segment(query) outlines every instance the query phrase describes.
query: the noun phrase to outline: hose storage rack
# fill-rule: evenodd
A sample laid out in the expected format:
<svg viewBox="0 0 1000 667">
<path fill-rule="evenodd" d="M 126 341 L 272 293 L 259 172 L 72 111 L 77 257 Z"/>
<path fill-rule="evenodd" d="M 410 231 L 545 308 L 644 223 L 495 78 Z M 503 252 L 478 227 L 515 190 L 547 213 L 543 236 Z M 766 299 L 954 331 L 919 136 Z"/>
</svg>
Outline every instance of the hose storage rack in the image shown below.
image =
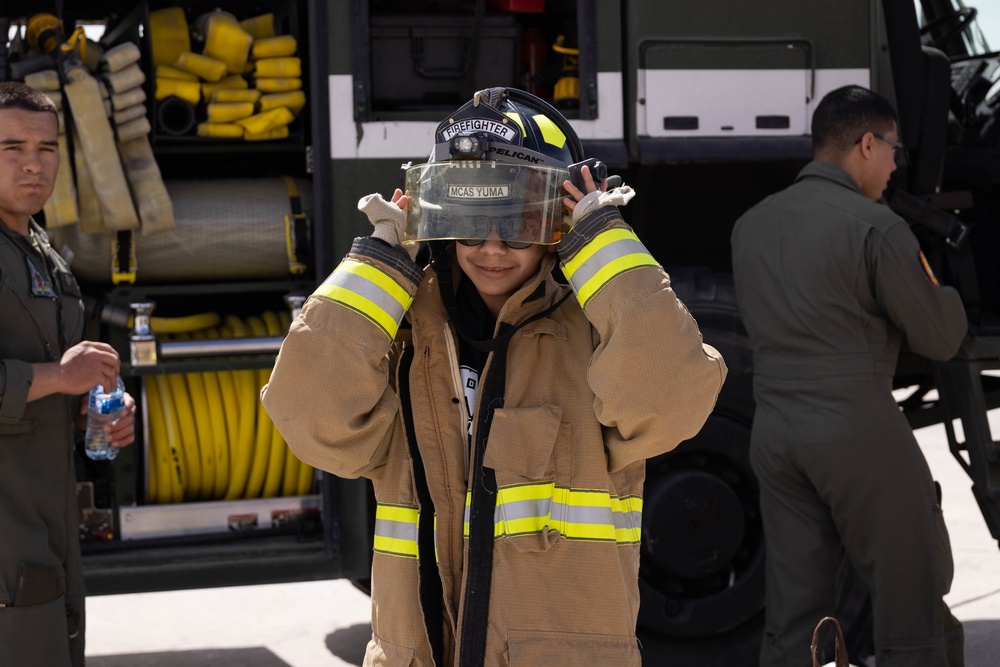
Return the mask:
<svg viewBox="0 0 1000 667">
<path fill-rule="evenodd" d="M 133 314 L 124 322 L 120 303 L 113 306 L 118 313 L 113 342 L 123 353 L 122 373 L 139 406 L 140 446 L 123 449 L 115 486 L 121 526 L 111 535 L 129 540 L 296 528 L 296 523 L 319 521 L 318 472 L 295 457 L 259 402 L 260 389 L 268 380 L 274 357 L 304 295 L 278 297 L 273 291 L 308 287 L 303 285 L 269 283 L 265 285 L 228 284 L 179 287 L 121 288 L 112 294 L 127 299 Z M 174 316 L 154 317 L 156 297 L 185 301 L 185 293 L 215 292 L 213 302 L 229 303 L 246 313 L 247 299 L 255 306 L 283 301 L 288 305 L 247 314 L 205 312 Z M 258 292 L 271 289 L 271 300 Z"/>
</svg>

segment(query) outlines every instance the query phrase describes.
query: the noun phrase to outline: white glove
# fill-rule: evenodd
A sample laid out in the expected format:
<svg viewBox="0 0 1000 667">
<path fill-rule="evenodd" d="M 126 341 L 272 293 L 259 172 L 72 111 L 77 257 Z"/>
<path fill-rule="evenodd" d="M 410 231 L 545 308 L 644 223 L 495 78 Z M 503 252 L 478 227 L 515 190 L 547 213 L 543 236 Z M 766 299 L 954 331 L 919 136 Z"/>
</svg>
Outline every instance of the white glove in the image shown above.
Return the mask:
<svg viewBox="0 0 1000 667">
<path fill-rule="evenodd" d="M 373 225 L 374 229 L 371 236 L 382 240 L 392 246 L 401 246 L 407 253 L 414 261 L 419 248 L 417 243 L 402 245 L 403 233 L 406 217 L 406 212 L 395 203 L 384 199 L 380 193 L 374 193 L 361 198 L 358 203 L 358 209 L 366 215 Z"/>
<path fill-rule="evenodd" d="M 602 207 L 609 206 L 625 206 L 636 193 L 630 186 L 622 185 L 606 192 L 598 190 L 587 193 L 576 205 L 573 210 L 572 220 L 575 225 L 588 214 Z"/>
</svg>

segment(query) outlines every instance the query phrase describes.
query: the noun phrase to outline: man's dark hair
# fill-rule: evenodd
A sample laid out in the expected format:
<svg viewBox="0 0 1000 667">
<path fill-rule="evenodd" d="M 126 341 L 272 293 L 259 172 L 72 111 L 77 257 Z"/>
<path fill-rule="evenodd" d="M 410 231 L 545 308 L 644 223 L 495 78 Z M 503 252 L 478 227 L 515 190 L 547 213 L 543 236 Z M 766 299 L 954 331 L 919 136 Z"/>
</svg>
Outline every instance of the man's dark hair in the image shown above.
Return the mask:
<svg viewBox="0 0 1000 667">
<path fill-rule="evenodd" d="M 29 111 L 59 113 L 53 101 L 45 94 L 25 84 L 17 82 L 0 82 L 0 109 L 19 109 Z"/>
<path fill-rule="evenodd" d="M 822 99 L 813 114 L 811 130 L 814 152 L 823 151 L 831 151 L 841 154 L 847 153 L 866 132 L 883 133 L 890 131 L 898 122 L 896 111 L 888 100 L 879 94 L 863 87 L 855 85 L 850 85 L 833 90 Z"/>
</svg>

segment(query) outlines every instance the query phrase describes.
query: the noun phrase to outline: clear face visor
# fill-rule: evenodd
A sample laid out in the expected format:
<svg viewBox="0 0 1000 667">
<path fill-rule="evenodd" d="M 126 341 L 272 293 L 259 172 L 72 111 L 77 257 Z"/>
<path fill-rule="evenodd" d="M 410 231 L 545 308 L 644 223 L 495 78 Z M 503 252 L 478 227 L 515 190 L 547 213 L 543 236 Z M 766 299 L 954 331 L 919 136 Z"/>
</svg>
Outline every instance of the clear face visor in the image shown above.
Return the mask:
<svg viewBox="0 0 1000 667">
<path fill-rule="evenodd" d="M 405 187 L 410 197 L 402 243 L 434 240 L 461 239 L 483 240 L 495 238 L 516 243 L 551 245 L 559 242 L 572 226 L 572 218 L 562 199 L 568 196 L 562 185 L 569 176 L 568 170 L 561 168 L 519 165 L 479 160 L 465 160 L 415 165 L 406 170 Z"/>
</svg>

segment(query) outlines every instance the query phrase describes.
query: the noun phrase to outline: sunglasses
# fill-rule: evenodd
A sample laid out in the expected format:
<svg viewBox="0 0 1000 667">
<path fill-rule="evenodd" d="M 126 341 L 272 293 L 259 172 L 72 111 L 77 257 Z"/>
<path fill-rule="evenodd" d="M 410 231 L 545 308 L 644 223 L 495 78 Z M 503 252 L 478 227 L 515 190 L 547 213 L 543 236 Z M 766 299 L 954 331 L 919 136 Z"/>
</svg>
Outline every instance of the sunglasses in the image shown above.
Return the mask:
<svg viewBox="0 0 1000 667">
<path fill-rule="evenodd" d="M 872 134 L 875 138 L 888 144 L 892 147 L 894 156 L 894 158 L 898 158 L 906 149 L 905 145 L 897 140 L 891 139 L 879 133 L 872 132 Z M 860 143 L 864 137 L 862 136 L 854 143 L 856 144 Z"/>
<path fill-rule="evenodd" d="M 500 218 L 485 216 L 476 216 L 471 226 L 476 232 L 475 237 L 455 240 L 463 245 L 473 247 L 483 244 L 488 238 L 492 231 L 496 231 L 500 241 L 507 247 L 513 249 L 525 249 L 532 245 L 531 242 L 519 240 L 522 234 L 522 222 L 520 218 Z"/>
<path fill-rule="evenodd" d="M 514 241 L 503 239 L 499 240 L 507 247 L 513 249 L 525 249 L 532 245 L 530 242 Z M 473 247 L 481 245 L 488 239 L 456 239 L 457 242 L 465 246 Z"/>
</svg>

